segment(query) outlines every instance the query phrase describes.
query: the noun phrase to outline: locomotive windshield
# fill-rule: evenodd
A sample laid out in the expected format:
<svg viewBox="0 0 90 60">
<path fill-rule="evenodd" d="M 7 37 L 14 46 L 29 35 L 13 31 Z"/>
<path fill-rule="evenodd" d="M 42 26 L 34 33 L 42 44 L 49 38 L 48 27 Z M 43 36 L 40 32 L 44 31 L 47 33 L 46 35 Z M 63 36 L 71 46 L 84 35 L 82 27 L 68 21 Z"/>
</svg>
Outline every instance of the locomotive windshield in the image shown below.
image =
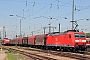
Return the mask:
<svg viewBox="0 0 90 60">
<path fill-rule="evenodd" d="M 75 38 L 85 38 L 85 35 L 83 34 L 74 34 Z"/>
</svg>

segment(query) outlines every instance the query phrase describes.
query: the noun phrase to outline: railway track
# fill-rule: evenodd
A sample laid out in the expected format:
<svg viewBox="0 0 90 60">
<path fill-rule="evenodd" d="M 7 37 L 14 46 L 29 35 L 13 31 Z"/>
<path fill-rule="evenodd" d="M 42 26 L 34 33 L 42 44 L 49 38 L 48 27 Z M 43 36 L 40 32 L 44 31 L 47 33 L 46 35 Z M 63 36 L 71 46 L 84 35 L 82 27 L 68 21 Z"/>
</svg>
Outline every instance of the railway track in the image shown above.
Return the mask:
<svg viewBox="0 0 90 60">
<path fill-rule="evenodd" d="M 45 50 L 38 49 L 34 49 L 22 48 L 26 50 L 31 50 L 38 51 L 50 54 L 58 56 L 67 57 L 80 60 L 90 60 L 90 55 L 86 54 L 82 54 L 69 52 L 63 52 L 57 51 Z"/>
<path fill-rule="evenodd" d="M 11 52 L 11 51 L 24 55 L 28 57 L 30 57 L 30 59 L 33 58 L 31 59 L 38 60 L 58 60 L 53 58 L 42 56 L 28 52 L 24 51 L 26 50 L 21 51 L 23 50 L 19 50 L 11 48 L 3 47 L 3 49 L 8 50 Z"/>
<path fill-rule="evenodd" d="M 46 50 L 39 49 L 35 49 L 29 48 L 31 49 L 27 48 L 21 48 L 19 49 L 27 50 L 29 53 L 30 50 L 34 51 L 38 51 L 44 53 L 51 54 L 57 56 L 68 57 L 73 59 L 82 60 L 90 60 L 90 55 L 84 54 L 75 53 L 69 52 L 62 52 L 58 51 Z M 55 59 L 49 58 L 47 59 L 51 60 L 53 60 Z M 27 53 L 26 51 L 25 53 Z M 46 59 L 48 58 L 44 58 Z"/>
</svg>

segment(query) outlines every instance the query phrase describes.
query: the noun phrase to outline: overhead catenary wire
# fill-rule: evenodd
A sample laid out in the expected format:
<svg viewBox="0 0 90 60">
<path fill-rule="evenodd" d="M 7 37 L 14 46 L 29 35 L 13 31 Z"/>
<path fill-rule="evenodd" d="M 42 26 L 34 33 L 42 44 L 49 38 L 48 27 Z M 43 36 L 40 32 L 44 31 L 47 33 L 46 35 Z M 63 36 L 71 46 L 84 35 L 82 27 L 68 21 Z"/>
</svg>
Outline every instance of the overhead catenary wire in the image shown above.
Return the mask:
<svg viewBox="0 0 90 60">
<path fill-rule="evenodd" d="M 52 8 L 53 3 L 55 3 L 55 1 L 45 6 L 39 10 L 31 14 L 30 16 L 31 16 L 39 12 L 47 7 L 50 6 L 50 9 Z M 44 14 L 50 13 L 50 11 L 54 11 L 54 10 L 57 10 L 57 8 L 59 9 L 59 7 L 61 8 L 62 7 L 66 6 L 66 5 L 70 4 L 71 5 L 70 3 L 71 3 L 71 1 L 67 3 L 64 4 L 59 6 L 59 5 L 56 5 L 57 7 L 54 9 L 49 11 L 42 14 L 43 15 Z M 57 0 L 56 0 L 57 1 Z M 55 4 L 54 4 L 55 5 Z"/>
<path fill-rule="evenodd" d="M 65 6 L 65 4 L 63 5 L 60 7 Z M 54 12 L 55 9 L 57 8 L 53 9 Z M 50 11 L 52 11 L 51 9 Z M 48 11 L 47 13 L 49 13 Z M 66 4 L 67 4 L 67 3 L 66 2 Z M 45 14 L 46 14 L 46 13 L 45 12 Z"/>
</svg>

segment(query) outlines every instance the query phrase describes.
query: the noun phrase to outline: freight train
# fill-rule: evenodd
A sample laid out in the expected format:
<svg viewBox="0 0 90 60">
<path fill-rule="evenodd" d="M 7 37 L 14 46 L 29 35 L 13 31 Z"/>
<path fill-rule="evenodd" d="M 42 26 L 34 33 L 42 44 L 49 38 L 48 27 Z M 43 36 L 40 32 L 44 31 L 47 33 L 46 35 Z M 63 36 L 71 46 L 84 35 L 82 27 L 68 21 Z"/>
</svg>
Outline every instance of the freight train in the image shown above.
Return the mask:
<svg viewBox="0 0 90 60">
<path fill-rule="evenodd" d="M 80 32 L 75 30 L 67 30 L 67 31 L 60 33 L 61 32 L 56 32 L 45 34 L 38 35 L 25 37 L 19 37 L 21 38 L 18 37 L 13 39 L 9 41 L 10 43 L 10 45 L 18 45 L 25 46 L 38 47 L 48 49 L 58 49 L 62 51 L 66 50 L 73 51 L 80 51 L 78 50 L 84 51 L 86 48 L 86 37 L 84 32 Z M 3 41 L 6 42 L 4 44 L 8 42 Z"/>
</svg>

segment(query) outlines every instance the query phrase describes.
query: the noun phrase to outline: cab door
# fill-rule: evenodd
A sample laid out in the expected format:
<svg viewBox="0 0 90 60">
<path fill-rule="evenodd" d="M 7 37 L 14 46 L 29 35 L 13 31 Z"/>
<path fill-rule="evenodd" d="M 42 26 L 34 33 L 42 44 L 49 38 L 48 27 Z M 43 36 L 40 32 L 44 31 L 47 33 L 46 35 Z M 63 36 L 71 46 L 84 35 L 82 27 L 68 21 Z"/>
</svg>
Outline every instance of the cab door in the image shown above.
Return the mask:
<svg viewBox="0 0 90 60">
<path fill-rule="evenodd" d="M 71 34 L 68 34 L 67 37 L 67 42 L 68 46 L 72 46 L 73 43 Z"/>
</svg>

